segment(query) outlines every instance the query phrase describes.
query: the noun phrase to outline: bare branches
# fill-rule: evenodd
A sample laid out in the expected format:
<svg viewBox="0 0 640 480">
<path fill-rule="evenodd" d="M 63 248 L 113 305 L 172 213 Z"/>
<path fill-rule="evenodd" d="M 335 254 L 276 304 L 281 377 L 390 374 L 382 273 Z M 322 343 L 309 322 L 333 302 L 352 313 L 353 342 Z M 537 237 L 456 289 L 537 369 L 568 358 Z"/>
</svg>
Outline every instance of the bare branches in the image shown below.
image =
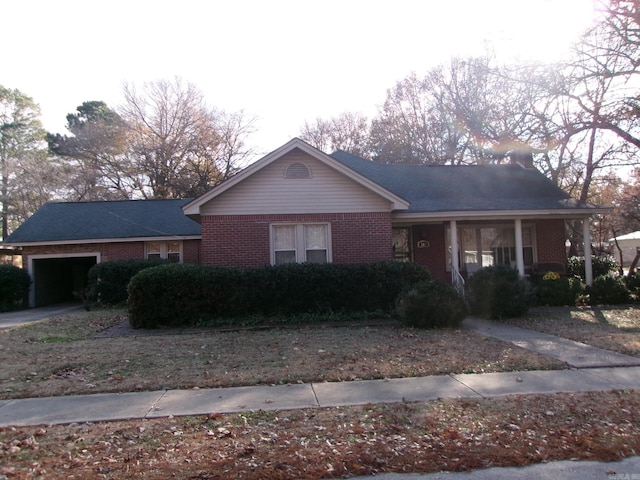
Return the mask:
<svg viewBox="0 0 640 480">
<path fill-rule="evenodd" d="M 328 120 L 324 120 L 320 118 L 316 119 L 315 125 L 305 122 L 301 130 L 300 137 L 317 148 L 327 153 L 330 153 L 337 150 L 343 150 L 367 158 L 369 157 L 368 147 L 369 141 L 369 120 L 359 113 L 345 112 Z"/>
</svg>

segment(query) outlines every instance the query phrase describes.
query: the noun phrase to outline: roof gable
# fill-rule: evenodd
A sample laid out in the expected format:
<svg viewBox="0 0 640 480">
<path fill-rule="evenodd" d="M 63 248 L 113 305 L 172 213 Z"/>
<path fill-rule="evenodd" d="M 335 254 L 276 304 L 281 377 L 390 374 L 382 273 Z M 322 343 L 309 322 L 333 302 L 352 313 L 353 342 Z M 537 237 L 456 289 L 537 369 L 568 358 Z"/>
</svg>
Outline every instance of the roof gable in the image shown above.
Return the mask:
<svg viewBox="0 0 640 480">
<path fill-rule="evenodd" d="M 404 199 L 380 184 L 354 170 L 298 138 L 295 138 L 276 150 L 275 150 L 208 192 L 192 201 L 183 207 L 184 213 L 190 216 L 200 215 L 200 209 L 206 204 L 267 167 L 281 158 L 297 149 L 308 155 L 317 161 L 333 169 L 356 183 L 390 202 L 394 210 L 404 210 L 408 208 L 408 202 Z"/>
<path fill-rule="evenodd" d="M 286 153 L 231 188 L 224 191 L 199 207 L 200 216 L 296 214 L 329 213 L 391 212 L 395 206 L 390 200 L 367 188 L 298 148 Z"/>
<path fill-rule="evenodd" d="M 190 237 L 199 237 L 201 233 L 200 224 L 183 215 L 182 208 L 190 199 L 144 200 L 89 202 L 48 203 L 43 206 L 6 239 L 5 244 L 17 244 L 47 242 L 71 242 L 91 240 L 116 240 L 167 237 L 171 238 Z"/>
</svg>

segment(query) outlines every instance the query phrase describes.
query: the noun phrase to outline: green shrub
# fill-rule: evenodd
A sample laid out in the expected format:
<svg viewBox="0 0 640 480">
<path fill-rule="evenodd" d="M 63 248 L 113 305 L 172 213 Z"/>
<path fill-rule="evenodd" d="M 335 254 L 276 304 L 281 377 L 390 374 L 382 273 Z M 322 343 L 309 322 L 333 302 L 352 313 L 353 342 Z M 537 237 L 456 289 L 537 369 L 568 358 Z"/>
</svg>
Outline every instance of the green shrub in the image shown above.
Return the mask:
<svg viewBox="0 0 640 480">
<path fill-rule="evenodd" d="M 630 275 L 624 276 L 623 279 L 624 282 L 631 295 L 633 295 L 637 301 L 640 296 L 640 272 L 636 271 Z"/>
<path fill-rule="evenodd" d="M 551 278 L 554 276 L 543 276 L 535 285 L 536 304 L 544 306 L 575 306 L 578 300 L 585 290 L 585 286 L 581 280 L 575 277 L 565 277 Z"/>
<path fill-rule="evenodd" d="M 471 313 L 480 317 L 494 319 L 516 317 L 523 315 L 527 312 L 532 300 L 532 292 L 529 282 L 521 278 L 517 270 L 505 265 L 497 265 L 482 268 L 469 279 L 466 291 Z"/>
<path fill-rule="evenodd" d="M 421 282 L 405 290 L 398 299 L 396 311 L 403 322 L 410 326 L 418 328 L 457 328 L 468 313 L 466 302 L 460 294 L 451 286 L 442 282 L 433 280 Z"/>
<path fill-rule="evenodd" d="M 203 322 L 210 324 L 244 316 L 279 317 L 290 317 L 301 314 L 319 314 L 351 312 L 391 311 L 400 292 L 407 286 L 429 278 L 428 269 L 415 264 L 392 262 L 370 264 L 344 265 L 336 264 L 293 264 L 252 269 L 205 267 L 190 265 L 165 265 L 143 270 L 133 277 L 129 285 L 129 318 L 133 328 L 154 328 L 160 326 L 194 325 Z"/>
<path fill-rule="evenodd" d="M 7 264 L 2 264 L 0 267 L 0 311 L 4 312 L 16 310 L 26 307 L 26 303 L 29 285 L 31 281 L 28 273 L 24 269 Z"/>
<path fill-rule="evenodd" d="M 609 274 L 597 277 L 594 281 L 592 285 L 587 288 L 587 292 L 589 295 L 589 301 L 590 305 L 608 304 L 612 305 L 628 303 L 630 299 L 630 293 L 626 286 L 622 277 L 614 273 Z"/>
<path fill-rule="evenodd" d="M 592 273 L 594 279 L 601 276 L 604 276 L 610 273 L 618 270 L 618 265 L 615 259 L 611 256 L 599 257 L 592 256 Z M 568 274 L 579 278 L 585 281 L 585 258 L 575 256 L 568 259 Z"/>
<path fill-rule="evenodd" d="M 89 270 L 87 276 L 88 280 L 88 284 L 86 292 L 86 300 L 91 303 L 98 303 L 102 305 L 116 305 L 125 303 L 127 300 L 127 286 L 132 277 L 141 270 L 166 263 L 166 261 L 160 260 L 139 260 L 124 260 L 103 262 L 95 265 Z"/>
</svg>

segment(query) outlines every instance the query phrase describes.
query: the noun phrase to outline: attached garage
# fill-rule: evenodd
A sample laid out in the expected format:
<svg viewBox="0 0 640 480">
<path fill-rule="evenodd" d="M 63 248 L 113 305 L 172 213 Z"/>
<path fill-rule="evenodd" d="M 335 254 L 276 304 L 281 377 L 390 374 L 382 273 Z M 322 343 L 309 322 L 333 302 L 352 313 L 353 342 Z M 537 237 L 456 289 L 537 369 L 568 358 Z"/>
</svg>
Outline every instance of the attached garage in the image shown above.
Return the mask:
<svg viewBox="0 0 640 480">
<path fill-rule="evenodd" d="M 86 287 L 87 273 L 91 267 L 99 262 L 100 253 L 91 253 L 78 256 L 31 256 L 29 268 L 32 279 L 29 304 L 36 307 L 78 300 L 82 291 Z"/>
<path fill-rule="evenodd" d="M 23 266 L 31 276 L 32 282 L 29 298 L 29 306 L 35 307 L 70 301 L 79 301 L 79 295 L 87 284 L 87 274 L 91 267 L 102 262 L 151 258 L 163 258 L 186 263 L 199 263 L 201 228 L 199 223 L 184 215 L 182 208 L 190 199 L 161 199 L 154 200 L 109 201 L 60 203 L 52 202 L 43 206 L 5 240 L 4 246 L 19 249 L 23 259 Z"/>
</svg>

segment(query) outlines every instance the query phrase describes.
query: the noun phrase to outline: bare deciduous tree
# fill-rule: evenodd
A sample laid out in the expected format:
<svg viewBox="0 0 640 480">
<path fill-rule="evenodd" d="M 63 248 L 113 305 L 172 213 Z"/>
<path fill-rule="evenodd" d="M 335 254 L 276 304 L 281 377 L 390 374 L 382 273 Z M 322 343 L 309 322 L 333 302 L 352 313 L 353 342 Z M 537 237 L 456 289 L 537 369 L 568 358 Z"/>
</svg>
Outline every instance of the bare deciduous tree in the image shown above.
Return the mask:
<svg viewBox="0 0 640 480">
<path fill-rule="evenodd" d="M 300 138 L 326 153 L 331 153 L 337 150 L 343 150 L 353 154 L 368 158 L 369 154 L 368 150 L 369 144 L 369 122 L 367 118 L 361 114 L 350 112 L 344 112 L 338 116 L 327 120 L 319 118 L 312 124 L 305 122 L 301 130 Z"/>
<path fill-rule="evenodd" d="M 183 84 L 179 78 L 171 82 L 163 80 L 144 84 L 141 94 L 131 85 L 125 85 L 125 103 L 120 112 L 129 129 L 128 156 L 136 171 L 147 180 L 142 190 L 143 196 L 153 198 L 174 198 L 198 196 L 236 171 L 236 165 L 250 154 L 244 143 L 245 136 L 251 132 L 252 121 L 246 121 L 242 114 L 228 115 L 211 108 L 207 105 L 201 92 L 192 84 Z"/>
</svg>

